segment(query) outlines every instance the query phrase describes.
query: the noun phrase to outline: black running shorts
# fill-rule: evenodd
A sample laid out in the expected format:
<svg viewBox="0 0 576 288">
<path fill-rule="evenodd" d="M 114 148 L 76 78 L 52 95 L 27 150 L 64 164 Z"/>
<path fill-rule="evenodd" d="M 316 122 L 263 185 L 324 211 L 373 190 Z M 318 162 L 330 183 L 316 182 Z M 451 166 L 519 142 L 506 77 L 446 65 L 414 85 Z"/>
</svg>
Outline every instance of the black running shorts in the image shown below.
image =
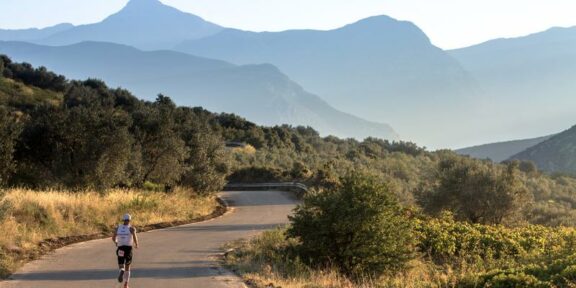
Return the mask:
<svg viewBox="0 0 576 288">
<path fill-rule="evenodd" d="M 125 265 L 123 264 L 129 265 L 131 264 L 133 255 L 132 250 L 132 246 L 120 246 L 119 248 L 118 246 L 116 253 L 118 257 L 118 264 L 121 265 Z"/>
</svg>

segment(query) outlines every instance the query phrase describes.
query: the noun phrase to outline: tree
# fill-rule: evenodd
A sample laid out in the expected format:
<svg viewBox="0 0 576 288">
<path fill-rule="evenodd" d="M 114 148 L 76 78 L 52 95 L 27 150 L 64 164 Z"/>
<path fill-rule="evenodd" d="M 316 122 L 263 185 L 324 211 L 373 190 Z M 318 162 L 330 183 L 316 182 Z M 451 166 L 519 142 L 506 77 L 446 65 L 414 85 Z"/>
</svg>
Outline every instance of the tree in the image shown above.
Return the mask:
<svg viewBox="0 0 576 288">
<path fill-rule="evenodd" d="M 185 162 L 185 171 L 180 184 L 190 187 L 198 193 L 205 194 L 218 191 L 222 189 L 226 183 L 226 177 L 228 174 L 228 158 L 224 148 L 224 141 L 220 135 L 213 131 L 205 116 L 202 112 L 187 108 L 182 108 L 177 110 L 176 116 L 177 128 L 182 138 L 185 142 L 189 152 Z"/>
<path fill-rule="evenodd" d="M 135 138 L 137 147 L 135 149 L 140 151 L 141 155 L 141 173 L 137 177 L 141 185 L 147 181 L 159 184 L 171 185 L 179 181 L 185 170 L 184 162 L 188 154 L 188 150 L 184 142 L 177 133 L 174 118 L 175 104 L 168 98 L 160 94 L 156 101 L 152 104 L 141 107 L 132 114 L 134 123 L 132 132 Z"/>
<path fill-rule="evenodd" d="M 0 55 L 0 77 L 3 77 L 5 65 L 4 61 L 4 57 L 1 57 L 4 55 Z"/>
<path fill-rule="evenodd" d="M 103 189 L 112 187 L 124 181 L 126 176 L 128 162 L 130 158 L 132 141 L 128 129 L 131 124 L 130 119 L 127 114 L 115 109 L 98 107 L 89 107 L 78 106 L 69 109 L 65 108 L 39 107 L 33 114 L 23 133 L 22 146 L 19 152 L 20 156 L 24 162 L 21 171 L 29 181 L 39 186 L 60 185 L 72 188 L 84 188 L 89 187 Z"/>
<path fill-rule="evenodd" d="M 208 126 L 202 125 L 202 128 L 191 136 L 187 143 L 190 152 L 187 161 L 186 159 L 187 170 L 183 176 L 182 183 L 183 185 L 191 187 L 196 191 L 203 194 L 220 191 L 226 183 L 226 178 L 228 171 L 227 158 L 225 154 L 223 140 L 218 136 L 210 131 Z"/>
<path fill-rule="evenodd" d="M 11 114 L 0 106 L 0 186 L 4 185 L 10 177 L 15 167 L 14 159 L 13 159 L 16 143 L 21 131 L 21 126 Z"/>
<path fill-rule="evenodd" d="M 439 162 L 434 178 L 435 185 L 422 195 L 420 201 L 427 211 L 434 214 L 444 210 L 451 210 L 457 218 L 475 223 L 490 224 L 500 224 L 507 220 L 512 221 L 517 218 L 530 199 L 528 192 L 519 177 L 517 163 L 510 163 L 506 165 L 500 165 L 462 157 L 449 157 Z"/>
<path fill-rule="evenodd" d="M 298 238 L 301 242 L 301 251 L 304 258 L 317 265 L 337 265 L 343 273 L 353 277 L 370 276 L 378 276 L 386 272 L 393 273 L 401 270 L 412 256 L 413 246 L 412 225 L 386 185 L 379 182 L 375 177 L 355 174 L 340 179 L 342 183 L 336 190 L 312 193 L 305 197 L 303 203 L 296 208 L 294 215 L 289 218 L 292 224 L 288 231 L 289 236 Z"/>
</svg>

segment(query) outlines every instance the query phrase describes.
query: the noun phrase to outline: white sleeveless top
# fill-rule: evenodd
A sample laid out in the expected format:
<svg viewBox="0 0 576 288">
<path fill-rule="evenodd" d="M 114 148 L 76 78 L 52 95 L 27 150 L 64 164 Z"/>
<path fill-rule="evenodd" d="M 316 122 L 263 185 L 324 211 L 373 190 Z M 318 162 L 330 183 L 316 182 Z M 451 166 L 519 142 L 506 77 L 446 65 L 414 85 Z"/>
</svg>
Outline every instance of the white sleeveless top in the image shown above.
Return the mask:
<svg viewBox="0 0 576 288">
<path fill-rule="evenodd" d="M 117 229 L 117 246 L 132 246 L 133 244 L 133 239 L 131 231 L 130 233 L 131 226 L 129 225 L 119 225 Z"/>
</svg>

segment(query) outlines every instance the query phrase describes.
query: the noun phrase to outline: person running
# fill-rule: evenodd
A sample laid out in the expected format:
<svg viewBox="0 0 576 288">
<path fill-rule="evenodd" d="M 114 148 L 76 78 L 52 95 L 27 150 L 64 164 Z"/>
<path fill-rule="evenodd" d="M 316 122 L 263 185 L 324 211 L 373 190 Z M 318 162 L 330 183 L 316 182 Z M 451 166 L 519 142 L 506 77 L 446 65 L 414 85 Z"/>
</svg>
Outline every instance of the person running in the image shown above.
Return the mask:
<svg viewBox="0 0 576 288">
<path fill-rule="evenodd" d="M 115 243 L 117 247 L 116 253 L 118 260 L 119 270 L 118 282 L 122 283 L 124 280 L 124 287 L 128 288 L 129 283 L 131 274 L 130 267 L 132 262 L 133 254 L 132 248 L 138 248 L 138 239 L 136 229 L 130 225 L 131 218 L 131 214 L 125 214 L 122 219 L 124 224 L 119 225 L 115 231 L 112 237 L 113 242 Z"/>
</svg>

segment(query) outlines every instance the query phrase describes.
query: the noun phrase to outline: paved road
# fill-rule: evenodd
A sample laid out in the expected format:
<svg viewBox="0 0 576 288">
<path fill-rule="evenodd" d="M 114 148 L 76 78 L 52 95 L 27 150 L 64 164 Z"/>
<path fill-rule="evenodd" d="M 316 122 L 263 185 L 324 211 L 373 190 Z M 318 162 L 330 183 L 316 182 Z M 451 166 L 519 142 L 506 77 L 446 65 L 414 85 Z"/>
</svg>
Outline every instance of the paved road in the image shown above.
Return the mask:
<svg viewBox="0 0 576 288">
<path fill-rule="evenodd" d="M 285 192 L 223 192 L 220 196 L 230 204 L 232 211 L 224 216 L 210 221 L 149 232 L 139 234 L 141 246 L 135 253 L 131 284 L 131 288 L 214 287 L 243 287 L 238 278 L 218 266 L 216 255 L 221 252 L 222 245 L 233 240 L 250 236 L 262 231 L 270 229 L 287 222 L 287 216 L 294 207 L 295 201 L 293 195 Z M 60 249 L 42 259 L 27 264 L 9 280 L 0 283 L 0 287 L 47 288 L 57 287 L 76 288 L 92 287 L 96 288 L 121 287 L 116 281 L 117 269 L 114 245 L 110 239 L 103 239 L 76 244 Z"/>
</svg>

